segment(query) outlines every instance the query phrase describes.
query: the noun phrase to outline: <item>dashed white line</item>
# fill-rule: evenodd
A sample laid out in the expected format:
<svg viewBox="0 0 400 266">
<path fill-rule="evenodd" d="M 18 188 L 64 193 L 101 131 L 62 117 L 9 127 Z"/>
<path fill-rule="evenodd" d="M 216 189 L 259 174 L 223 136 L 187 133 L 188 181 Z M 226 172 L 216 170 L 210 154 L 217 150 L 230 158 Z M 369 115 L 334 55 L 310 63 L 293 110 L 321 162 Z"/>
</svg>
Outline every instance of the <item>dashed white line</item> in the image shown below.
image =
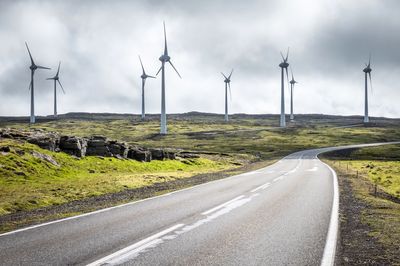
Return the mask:
<svg viewBox="0 0 400 266">
<path fill-rule="evenodd" d="M 261 189 L 265 189 L 271 185 L 271 183 L 267 182 L 269 183 L 266 183 L 252 190 L 251 189 L 251 193 L 253 193 Z"/>
<path fill-rule="evenodd" d="M 243 198 L 244 196 L 245 195 L 240 195 L 242 196 L 239 196 L 229 201 L 215 207 L 209 210 L 202 213 L 200 214 L 204 215 L 207 215 L 224 207 L 227 205 L 228 205 L 233 202 Z"/>
<path fill-rule="evenodd" d="M 125 257 L 134 255 L 134 254 L 139 252 L 149 246 L 153 245 L 156 240 L 159 240 L 159 238 L 179 228 L 184 226 L 184 224 L 178 224 L 171 227 L 153 235 L 147 238 L 133 244 L 116 252 L 109 255 L 91 263 L 86 266 L 93 266 L 102 265 L 114 260 L 118 259 L 119 260 Z"/>
</svg>

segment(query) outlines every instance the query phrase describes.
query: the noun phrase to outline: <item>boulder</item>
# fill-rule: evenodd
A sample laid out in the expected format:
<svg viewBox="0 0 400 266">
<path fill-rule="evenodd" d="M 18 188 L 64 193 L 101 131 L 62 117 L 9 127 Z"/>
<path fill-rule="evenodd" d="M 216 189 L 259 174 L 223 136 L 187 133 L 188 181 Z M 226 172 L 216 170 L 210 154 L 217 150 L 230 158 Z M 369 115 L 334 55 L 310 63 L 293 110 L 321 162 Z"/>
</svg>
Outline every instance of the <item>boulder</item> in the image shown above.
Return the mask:
<svg viewBox="0 0 400 266">
<path fill-rule="evenodd" d="M 107 142 L 107 138 L 102 136 L 93 136 L 87 140 L 87 146 L 86 155 L 89 156 L 100 156 L 109 157 L 112 155 L 108 147 Z"/>
<path fill-rule="evenodd" d="M 127 158 L 132 159 L 139 161 L 146 162 L 150 162 L 152 159 L 152 155 L 150 151 L 142 149 L 136 147 L 132 147 L 128 150 L 127 157 Z"/>
<path fill-rule="evenodd" d="M 114 157 L 121 158 L 127 158 L 128 150 L 128 145 L 124 143 L 120 143 L 116 141 L 109 141 L 107 144 L 108 148 L 110 152 Z"/>
<path fill-rule="evenodd" d="M 64 152 L 68 154 L 73 155 L 79 157 L 83 157 L 86 155 L 87 145 L 87 140 L 76 137 L 62 136 L 61 136 L 59 140 L 59 149 Z"/>
<path fill-rule="evenodd" d="M 46 149 L 51 151 L 55 151 L 57 147 L 58 141 L 59 140 L 55 137 L 51 136 L 32 136 L 27 139 L 27 142 L 34 144 L 38 146 L 43 149 Z"/>
<path fill-rule="evenodd" d="M 164 160 L 165 156 L 164 150 L 160 149 L 150 149 L 151 156 L 153 160 Z"/>
</svg>

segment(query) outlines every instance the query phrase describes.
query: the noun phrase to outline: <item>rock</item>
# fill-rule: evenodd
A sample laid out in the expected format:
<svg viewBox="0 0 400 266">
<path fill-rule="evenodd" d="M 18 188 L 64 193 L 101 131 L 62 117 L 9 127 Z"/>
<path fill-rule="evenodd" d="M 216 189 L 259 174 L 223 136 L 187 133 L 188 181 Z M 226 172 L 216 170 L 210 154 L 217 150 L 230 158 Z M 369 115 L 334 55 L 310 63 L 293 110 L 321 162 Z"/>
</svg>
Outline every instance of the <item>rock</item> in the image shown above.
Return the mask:
<svg viewBox="0 0 400 266">
<path fill-rule="evenodd" d="M 6 152 L 6 153 L 10 152 L 10 147 L 6 146 L 2 146 L 1 148 L 0 146 L 0 151 L 2 152 Z"/>
<path fill-rule="evenodd" d="M 164 160 L 165 156 L 165 154 L 163 150 L 161 149 L 150 149 L 152 159 L 155 160 Z"/>
<path fill-rule="evenodd" d="M 44 154 L 34 151 L 33 150 L 32 154 L 34 157 L 44 161 L 46 161 L 58 167 L 60 166 L 56 160 L 54 160 L 54 158 L 48 155 Z"/>
<path fill-rule="evenodd" d="M 79 157 L 84 157 L 86 154 L 87 146 L 87 142 L 85 139 L 77 138 L 78 137 L 61 136 L 59 142 L 59 146 L 60 150 L 68 154 L 73 155 Z"/>
<path fill-rule="evenodd" d="M 93 136 L 87 140 L 87 146 L 86 155 L 89 156 L 100 156 L 109 157 L 112 155 L 107 145 L 107 141 L 106 137 L 100 136 Z"/>
<path fill-rule="evenodd" d="M 108 148 L 110 152 L 114 157 L 127 158 L 128 150 L 128 145 L 125 143 L 120 143 L 116 141 L 110 141 L 106 144 L 108 144 Z"/>
<path fill-rule="evenodd" d="M 32 136 L 27 139 L 27 142 L 34 144 L 38 146 L 43 149 L 46 149 L 51 151 L 55 151 L 59 140 L 54 137 L 50 136 L 51 137 L 45 136 Z"/>
<path fill-rule="evenodd" d="M 138 147 L 133 147 L 128 150 L 127 158 L 132 159 L 139 161 L 146 162 L 150 162 L 152 158 L 152 155 L 150 151 L 137 148 Z"/>
<path fill-rule="evenodd" d="M 176 158 L 176 153 L 172 150 L 164 150 L 164 158 L 172 160 L 175 160 Z"/>
</svg>

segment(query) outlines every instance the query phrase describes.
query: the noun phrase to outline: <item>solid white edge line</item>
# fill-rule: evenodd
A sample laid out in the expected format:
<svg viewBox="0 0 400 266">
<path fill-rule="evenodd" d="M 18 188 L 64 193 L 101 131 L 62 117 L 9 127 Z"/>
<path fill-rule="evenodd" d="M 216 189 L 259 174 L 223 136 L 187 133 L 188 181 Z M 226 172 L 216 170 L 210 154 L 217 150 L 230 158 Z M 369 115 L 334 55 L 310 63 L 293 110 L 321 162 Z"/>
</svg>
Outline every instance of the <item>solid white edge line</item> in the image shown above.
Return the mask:
<svg viewBox="0 0 400 266">
<path fill-rule="evenodd" d="M 338 228 L 339 216 L 339 195 L 338 180 L 336 172 L 327 164 L 321 161 L 319 162 L 323 163 L 330 170 L 333 176 L 333 199 L 330 219 L 328 232 L 325 245 L 321 263 L 321 266 L 333 266 L 335 262 L 335 258 L 337 241 Z"/>
<path fill-rule="evenodd" d="M 207 215 L 217 210 L 222 208 L 227 205 L 235 201 L 243 198 L 244 196 L 245 195 L 241 195 L 239 196 L 234 198 L 226 202 L 206 211 L 201 213 L 203 215 Z"/>
<path fill-rule="evenodd" d="M 169 233 L 185 225 L 183 224 L 178 224 L 171 227 L 153 235 L 147 238 L 133 244 L 115 252 L 107 256 L 93 262 L 89 264 L 86 265 L 89 266 L 94 266 L 101 265 L 106 262 L 110 260 L 114 259 L 140 247 L 148 243 L 149 242 Z"/>
</svg>

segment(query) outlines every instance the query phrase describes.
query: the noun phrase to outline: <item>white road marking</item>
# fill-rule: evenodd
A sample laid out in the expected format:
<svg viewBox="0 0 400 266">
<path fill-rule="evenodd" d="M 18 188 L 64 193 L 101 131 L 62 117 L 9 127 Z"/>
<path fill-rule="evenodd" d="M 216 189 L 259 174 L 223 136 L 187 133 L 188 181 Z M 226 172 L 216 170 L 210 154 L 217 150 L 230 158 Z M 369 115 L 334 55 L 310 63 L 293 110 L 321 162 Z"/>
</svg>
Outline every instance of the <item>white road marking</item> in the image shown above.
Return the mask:
<svg viewBox="0 0 400 266">
<path fill-rule="evenodd" d="M 283 179 L 283 175 L 278 177 L 274 179 L 273 178 L 273 182 L 276 182 L 282 179 Z"/>
<path fill-rule="evenodd" d="M 252 190 L 251 189 L 251 193 L 253 193 L 261 189 L 264 189 L 270 186 L 272 184 L 268 182 L 269 183 L 266 183 Z"/>
<path fill-rule="evenodd" d="M 233 202 L 243 198 L 244 196 L 245 195 L 240 195 L 242 196 L 239 196 L 231 200 L 226 202 L 211 209 L 200 214 L 205 215 L 207 215 L 213 212 L 226 206 L 227 205 L 228 205 Z"/>
<path fill-rule="evenodd" d="M 318 170 L 318 167 L 315 166 L 312 168 L 305 171 L 313 172 Z"/>
<path fill-rule="evenodd" d="M 166 241 L 172 240 L 176 238 L 180 235 L 188 232 L 200 226 L 210 222 L 219 217 L 230 212 L 235 209 L 251 201 L 255 197 L 259 196 L 259 193 L 255 193 L 249 197 L 237 199 L 224 206 L 220 209 L 204 218 L 197 221 L 190 225 L 179 224 L 172 227 L 134 244 L 110 255 L 87 265 L 88 266 L 113 265 L 119 265 L 132 260 L 140 254 L 144 253 L 150 249 L 158 246 Z"/>
<path fill-rule="evenodd" d="M 331 215 L 327 237 L 323 255 L 321 263 L 321 266 L 333 266 L 335 261 L 335 256 L 337 240 L 338 227 L 339 215 L 339 196 L 338 181 L 336 173 L 330 166 L 322 162 L 324 164 L 329 168 L 333 176 L 333 200 L 332 204 Z"/>
<path fill-rule="evenodd" d="M 184 224 L 178 224 L 171 227 L 160 232 L 129 246 L 109 255 L 103 258 L 89 264 L 86 266 L 94 266 L 106 264 L 109 261 L 111 261 L 115 259 L 125 257 L 129 254 L 138 252 L 146 247 L 151 243 L 152 244 L 161 237 L 179 228 L 184 226 Z"/>
</svg>

